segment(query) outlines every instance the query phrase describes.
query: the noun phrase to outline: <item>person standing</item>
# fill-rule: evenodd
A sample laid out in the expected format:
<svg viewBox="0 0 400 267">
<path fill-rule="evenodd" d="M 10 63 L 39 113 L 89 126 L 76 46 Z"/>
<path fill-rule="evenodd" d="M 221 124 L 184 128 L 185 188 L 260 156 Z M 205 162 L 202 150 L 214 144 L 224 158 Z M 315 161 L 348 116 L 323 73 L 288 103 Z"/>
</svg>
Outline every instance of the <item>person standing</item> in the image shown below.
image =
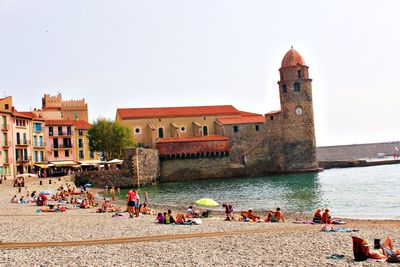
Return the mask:
<svg viewBox="0 0 400 267">
<path fill-rule="evenodd" d="M 133 191 L 136 193 L 135 208 L 135 216 L 138 217 L 139 217 L 140 205 L 141 204 L 140 201 L 140 197 L 138 192 L 137 191 Z"/>
<path fill-rule="evenodd" d="M 112 196 L 112 201 L 115 201 L 115 189 L 113 185 L 110 190 L 111 198 Z"/>
<path fill-rule="evenodd" d="M 135 205 L 136 197 L 136 192 L 131 189 L 130 189 L 127 194 L 127 210 L 129 214 L 130 218 L 133 218 L 134 209 Z"/>
</svg>

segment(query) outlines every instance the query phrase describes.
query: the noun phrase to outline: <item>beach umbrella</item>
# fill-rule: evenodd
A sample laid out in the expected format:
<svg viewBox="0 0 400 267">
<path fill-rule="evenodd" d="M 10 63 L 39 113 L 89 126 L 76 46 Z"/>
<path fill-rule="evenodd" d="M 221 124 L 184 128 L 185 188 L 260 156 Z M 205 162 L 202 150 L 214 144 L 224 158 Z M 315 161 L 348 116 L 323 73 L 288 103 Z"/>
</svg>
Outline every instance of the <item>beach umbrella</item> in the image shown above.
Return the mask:
<svg viewBox="0 0 400 267">
<path fill-rule="evenodd" d="M 214 200 L 210 198 L 202 198 L 197 200 L 196 199 L 195 204 L 196 204 L 200 206 L 211 207 L 216 207 L 220 205 L 219 203 Z"/>
<path fill-rule="evenodd" d="M 49 195 L 52 193 L 50 191 L 44 190 L 46 191 L 42 191 L 38 194 L 41 195 Z"/>
<path fill-rule="evenodd" d="M 93 186 L 89 183 L 88 183 L 83 186 L 85 187 L 89 187 Z"/>
</svg>

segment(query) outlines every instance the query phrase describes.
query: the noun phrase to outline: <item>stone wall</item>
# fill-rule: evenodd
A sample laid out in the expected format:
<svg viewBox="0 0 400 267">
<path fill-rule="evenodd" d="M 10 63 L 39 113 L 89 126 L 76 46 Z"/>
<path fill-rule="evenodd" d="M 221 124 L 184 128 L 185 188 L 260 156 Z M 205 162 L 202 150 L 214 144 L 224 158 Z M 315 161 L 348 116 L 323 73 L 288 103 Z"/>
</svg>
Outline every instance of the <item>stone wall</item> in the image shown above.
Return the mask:
<svg viewBox="0 0 400 267">
<path fill-rule="evenodd" d="M 135 185 L 138 187 L 145 185 L 151 184 L 157 181 L 157 180 L 160 175 L 160 167 L 159 154 L 157 150 L 153 149 L 137 148 L 129 149 L 128 153 L 128 158 L 132 158 L 131 159 L 128 164 L 128 168 L 133 178 Z"/>
<path fill-rule="evenodd" d="M 396 142 L 379 143 L 363 144 L 345 145 L 337 146 L 333 146 L 317 147 L 317 157 L 319 161 L 349 160 L 363 159 L 376 158 L 378 153 L 385 153 L 388 157 L 396 153 L 400 155 L 400 151 L 395 150 L 396 146 L 400 150 L 400 142 Z"/>
<path fill-rule="evenodd" d="M 83 172 L 79 172 L 75 173 L 75 183 L 78 187 L 88 183 L 92 184 L 93 187 L 103 188 L 107 185 L 110 189 L 113 185 L 114 187 L 127 188 L 136 187 L 135 182 L 131 175 L 130 171 L 126 169 L 122 170 L 94 171 Z"/>
</svg>

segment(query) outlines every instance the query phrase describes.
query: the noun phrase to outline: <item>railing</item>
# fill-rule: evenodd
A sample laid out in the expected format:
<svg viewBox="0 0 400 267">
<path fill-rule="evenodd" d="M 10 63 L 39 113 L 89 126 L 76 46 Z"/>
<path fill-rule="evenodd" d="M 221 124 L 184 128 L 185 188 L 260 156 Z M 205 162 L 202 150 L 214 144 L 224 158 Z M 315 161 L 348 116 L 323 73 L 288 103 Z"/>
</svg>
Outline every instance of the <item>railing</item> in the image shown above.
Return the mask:
<svg viewBox="0 0 400 267">
<path fill-rule="evenodd" d="M 44 143 L 39 143 L 35 142 L 37 143 L 34 142 L 34 147 L 44 147 Z"/>
<path fill-rule="evenodd" d="M 34 128 L 33 131 L 36 132 L 43 132 L 43 128 Z"/>
<path fill-rule="evenodd" d="M 72 144 L 66 145 L 63 144 L 59 145 L 53 145 L 55 144 L 51 145 L 51 148 L 54 149 L 61 149 L 68 148 L 72 148 Z"/>
<path fill-rule="evenodd" d="M 10 147 L 11 145 L 11 141 L 3 141 L 3 142 L 2 146 L 5 147 Z"/>
<path fill-rule="evenodd" d="M 68 132 L 49 132 L 49 136 L 57 137 L 62 136 L 72 136 L 74 131 L 69 131 L 71 132 L 66 131 Z"/>
<path fill-rule="evenodd" d="M 29 145 L 30 144 L 30 140 L 25 140 L 27 139 L 23 140 L 17 140 L 16 145 Z"/>
<path fill-rule="evenodd" d="M 31 161 L 31 156 L 29 156 L 27 157 L 18 158 L 17 157 L 16 162 L 24 162 Z"/>
</svg>

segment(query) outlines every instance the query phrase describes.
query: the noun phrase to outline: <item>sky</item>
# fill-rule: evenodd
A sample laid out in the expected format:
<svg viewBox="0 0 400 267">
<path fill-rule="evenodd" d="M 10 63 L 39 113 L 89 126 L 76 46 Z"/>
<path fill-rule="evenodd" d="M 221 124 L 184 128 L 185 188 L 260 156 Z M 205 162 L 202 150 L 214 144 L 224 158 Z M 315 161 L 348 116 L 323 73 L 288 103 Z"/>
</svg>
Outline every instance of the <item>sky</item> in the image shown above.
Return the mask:
<svg viewBox="0 0 400 267">
<path fill-rule="evenodd" d="M 232 105 L 241 110 L 263 114 L 280 109 L 277 81 L 282 58 L 292 45 L 304 58 L 313 82 L 313 98 L 317 146 L 395 141 L 400 140 L 399 105 L 400 54 L 397 47 L 400 43 L 399 22 L 400 1 L 339 0 L 335 1 L 265 1 L 211 0 L 193 1 L 159 0 L 138 1 L 70 0 L 66 1 L 42 0 L 28 1 L 0 0 L 0 97 L 13 95 L 13 103 L 17 110 L 26 111 L 41 107 L 41 99 L 45 93 L 54 95 L 60 92 L 65 100 L 84 98 L 88 104 L 90 121 L 101 117 L 115 119 L 116 108 L 213 105 Z"/>
</svg>

